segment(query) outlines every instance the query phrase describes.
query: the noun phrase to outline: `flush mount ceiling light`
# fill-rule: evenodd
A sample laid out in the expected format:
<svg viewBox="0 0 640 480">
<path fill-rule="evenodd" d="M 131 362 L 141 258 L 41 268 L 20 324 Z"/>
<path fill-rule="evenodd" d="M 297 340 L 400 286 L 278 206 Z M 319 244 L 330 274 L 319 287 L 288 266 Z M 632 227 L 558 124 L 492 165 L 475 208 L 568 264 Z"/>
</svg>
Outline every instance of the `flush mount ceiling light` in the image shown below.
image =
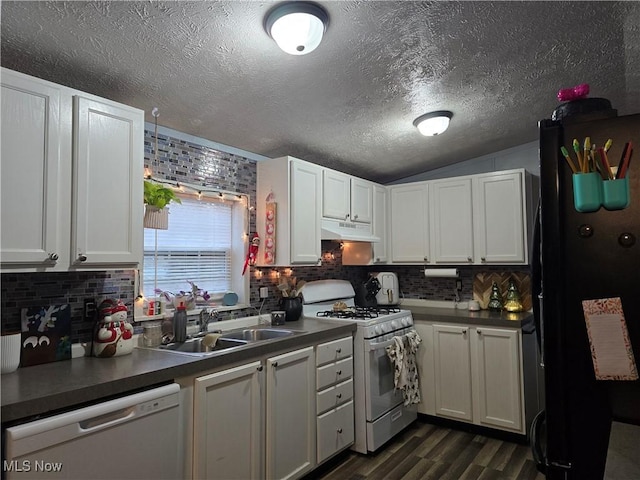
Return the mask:
<svg viewBox="0 0 640 480">
<path fill-rule="evenodd" d="M 421 134 L 427 136 L 433 136 L 441 134 L 447 129 L 453 114 L 449 111 L 435 111 L 420 116 L 414 120 L 413 125 L 417 127 Z"/>
<path fill-rule="evenodd" d="M 311 52 L 319 46 L 328 23 L 328 16 L 325 10 L 316 4 L 305 2 L 293 2 L 279 5 L 270 11 L 265 18 L 265 29 L 283 51 L 292 55 L 303 55 Z"/>
</svg>

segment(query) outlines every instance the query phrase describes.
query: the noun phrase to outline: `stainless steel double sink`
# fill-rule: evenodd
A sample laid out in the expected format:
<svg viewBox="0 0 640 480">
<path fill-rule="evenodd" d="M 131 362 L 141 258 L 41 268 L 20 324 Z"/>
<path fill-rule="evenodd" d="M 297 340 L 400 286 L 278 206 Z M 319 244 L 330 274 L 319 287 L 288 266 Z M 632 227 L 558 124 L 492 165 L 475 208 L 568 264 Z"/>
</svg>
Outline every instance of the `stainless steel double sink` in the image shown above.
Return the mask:
<svg viewBox="0 0 640 480">
<path fill-rule="evenodd" d="M 252 343 L 270 341 L 303 333 L 305 331 L 275 328 L 268 328 L 256 326 L 226 332 L 221 334 L 215 343 L 211 344 L 211 340 L 205 342 L 206 334 L 199 334 L 196 338 L 191 338 L 184 342 L 176 342 L 154 348 L 157 350 L 190 355 L 205 356 L 218 352 L 240 347 Z"/>
</svg>

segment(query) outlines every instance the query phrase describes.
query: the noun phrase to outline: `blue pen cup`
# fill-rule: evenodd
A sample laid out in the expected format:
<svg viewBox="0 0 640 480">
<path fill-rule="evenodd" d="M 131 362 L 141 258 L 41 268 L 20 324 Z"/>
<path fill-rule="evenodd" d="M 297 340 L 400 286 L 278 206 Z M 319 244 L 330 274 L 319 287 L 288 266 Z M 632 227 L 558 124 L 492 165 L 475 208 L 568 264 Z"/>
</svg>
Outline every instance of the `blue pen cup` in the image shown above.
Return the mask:
<svg viewBox="0 0 640 480">
<path fill-rule="evenodd" d="M 623 209 L 629 206 L 630 202 L 630 194 L 628 177 L 626 177 L 621 179 L 609 180 L 602 182 L 603 186 L 603 206 L 608 210 L 616 210 Z"/>
<path fill-rule="evenodd" d="M 600 209 L 603 202 L 603 197 L 602 180 L 599 174 L 595 172 L 589 173 L 579 173 L 573 174 L 574 204 L 577 211 L 582 212 L 594 212 Z"/>
</svg>

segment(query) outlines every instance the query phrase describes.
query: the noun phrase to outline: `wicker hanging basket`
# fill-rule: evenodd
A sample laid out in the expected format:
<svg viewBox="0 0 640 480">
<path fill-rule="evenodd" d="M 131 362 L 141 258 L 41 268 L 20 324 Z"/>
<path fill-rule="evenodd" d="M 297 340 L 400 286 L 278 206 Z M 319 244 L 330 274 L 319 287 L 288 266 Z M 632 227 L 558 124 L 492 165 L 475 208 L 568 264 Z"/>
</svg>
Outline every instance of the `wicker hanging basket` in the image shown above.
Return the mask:
<svg viewBox="0 0 640 480">
<path fill-rule="evenodd" d="M 145 205 L 144 227 L 159 230 L 168 230 L 168 208 L 164 208 L 160 209 L 157 207 L 149 205 Z"/>
</svg>

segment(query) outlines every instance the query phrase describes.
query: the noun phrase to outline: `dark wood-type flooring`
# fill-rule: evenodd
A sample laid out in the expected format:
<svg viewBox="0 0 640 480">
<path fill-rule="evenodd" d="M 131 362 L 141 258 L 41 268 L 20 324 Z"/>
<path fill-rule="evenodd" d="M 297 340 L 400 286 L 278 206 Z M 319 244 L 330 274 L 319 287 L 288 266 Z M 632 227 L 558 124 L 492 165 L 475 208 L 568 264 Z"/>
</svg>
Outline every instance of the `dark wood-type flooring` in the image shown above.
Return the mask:
<svg viewBox="0 0 640 480">
<path fill-rule="evenodd" d="M 527 480 L 544 480 L 544 476 L 536 470 L 531 454 L 530 448 L 527 444 L 514 443 L 463 431 L 432 425 L 418 420 L 374 454 L 364 455 L 353 452 L 344 452 L 304 479 L 307 480 L 411 480 L 415 479 L 488 480 L 500 479 Z"/>
</svg>

